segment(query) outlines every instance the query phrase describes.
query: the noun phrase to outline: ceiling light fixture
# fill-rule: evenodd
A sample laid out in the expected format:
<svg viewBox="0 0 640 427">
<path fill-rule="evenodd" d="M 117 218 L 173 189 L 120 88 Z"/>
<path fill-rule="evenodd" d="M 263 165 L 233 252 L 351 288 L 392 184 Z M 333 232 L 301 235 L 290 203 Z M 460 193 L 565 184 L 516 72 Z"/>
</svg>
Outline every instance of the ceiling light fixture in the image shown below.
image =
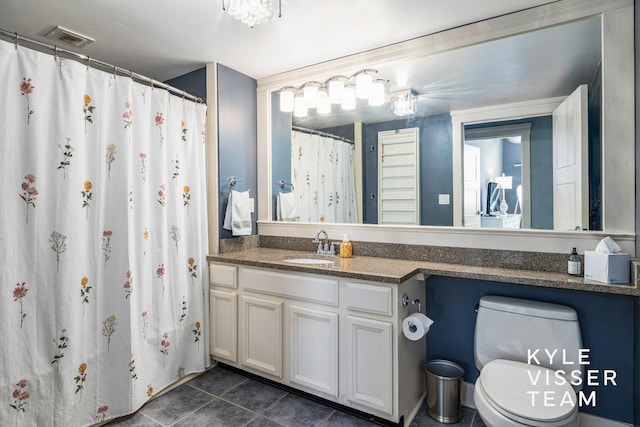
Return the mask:
<svg viewBox="0 0 640 427">
<path fill-rule="evenodd" d="M 405 116 L 412 115 L 416 113 L 417 105 L 417 95 L 410 89 L 405 90 L 393 93 L 391 97 L 391 105 L 393 113 L 398 116 Z"/>
<path fill-rule="evenodd" d="M 388 80 L 380 79 L 373 80 L 373 75 L 379 71 L 371 69 L 364 69 L 349 77 L 343 76 L 333 76 L 324 82 L 312 81 L 305 82 L 298 88 L 288 86 L 281 88 L 278 92 L 280 96 L 280 112 L 293 112 L 295 117 L 303 117 L 302 114 L 306 115 L 308 109 L 313 108 L 320 114 L 326 114 L 331 112 L 331 104 L 340 104 L 343 110 L 352 110 L 357 107 L 358 99 L 367 99 L 369 106 L 379 106 L 384 104 L 385 98 L 385 85 Z"/>
<path fill-rule="evenodd" d="M 270 0 L 226 0 L 226 6 L 225 4 L 225 0 L 222 0 L 223 11 L 227 11 L 231 15 L 245 24 L 252 28 L 256 25 L 268 21 L 273 15 L 272 6 L 274 1 Z M 279 12 L 278 17 L 281 17 L 281 0 L 278 0 L 279 8 Z"/>
</svg>

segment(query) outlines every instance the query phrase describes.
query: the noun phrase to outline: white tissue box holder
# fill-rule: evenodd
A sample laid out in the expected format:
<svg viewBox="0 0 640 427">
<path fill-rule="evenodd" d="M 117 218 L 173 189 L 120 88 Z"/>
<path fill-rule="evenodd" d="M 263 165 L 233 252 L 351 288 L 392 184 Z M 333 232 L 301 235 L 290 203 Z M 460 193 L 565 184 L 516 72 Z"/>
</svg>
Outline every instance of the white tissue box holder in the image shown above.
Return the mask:
<svg viewBox="0 0 640 427">
<path fill-rule="evenodd" d="M 629 254 L 619 253 L 610 253 L 591 251 L 584 251 L 584 275 L 585 279 L 593 280 L 606 283 L 629 283 L 630 279 L 630 259 Z"/>
</svg>

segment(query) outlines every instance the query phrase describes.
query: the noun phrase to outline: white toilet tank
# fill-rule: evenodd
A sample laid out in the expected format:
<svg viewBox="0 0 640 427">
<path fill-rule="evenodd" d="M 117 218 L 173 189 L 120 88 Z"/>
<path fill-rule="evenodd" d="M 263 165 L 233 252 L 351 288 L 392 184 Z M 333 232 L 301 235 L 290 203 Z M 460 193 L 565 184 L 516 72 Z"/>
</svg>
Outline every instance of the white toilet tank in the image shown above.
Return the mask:
<svg viewBox="0 0 640 427">
<path fill-rule="evenodd" d="M 573 308 L 556 304 L 499 296 L 485 296 L 480 299 L 475 330 L 474 354 L 476 367 L 480 370 L 490 361 L 496 359 L 506 359 L 541 365 L 556 370 L 573 371 L 577 369 L 583 371 L 582 365 L 578 363 L 582 346 L 581 335 L 577 314 Z M 535 360 L 529 356 L 534 354 Z"/>
</svg>

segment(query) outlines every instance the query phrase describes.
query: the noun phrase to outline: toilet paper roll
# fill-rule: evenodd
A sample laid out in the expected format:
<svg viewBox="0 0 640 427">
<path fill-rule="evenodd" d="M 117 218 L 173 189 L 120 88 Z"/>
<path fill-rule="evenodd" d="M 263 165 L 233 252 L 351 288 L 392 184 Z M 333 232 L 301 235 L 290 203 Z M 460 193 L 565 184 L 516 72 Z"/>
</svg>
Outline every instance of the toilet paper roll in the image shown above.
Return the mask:
<svg viewBox="0 0 640 427">
<path fill-rule="evenodd" d="M 409 340 L 415 341 L 419 340 L 426 335 L 434 321 L 425 315 L 421 313 L 413 313 L 405 318 L 402 323 L 402 327 L 403 333 Z"/>
</svg>

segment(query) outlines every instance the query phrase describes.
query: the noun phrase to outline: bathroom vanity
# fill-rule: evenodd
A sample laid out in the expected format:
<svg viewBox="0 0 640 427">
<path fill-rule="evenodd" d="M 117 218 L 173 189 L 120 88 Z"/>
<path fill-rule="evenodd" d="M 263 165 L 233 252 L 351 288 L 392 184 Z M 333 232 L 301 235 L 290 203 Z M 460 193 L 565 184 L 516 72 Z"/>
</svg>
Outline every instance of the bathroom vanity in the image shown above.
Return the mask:
<svg viewBox="0 0 640 427">
<path fill-rule="evenodd" d="M 314 267 L 320 274 L 311 274 L 294 270 L 306 268 L 291 266 L 294 271 L 286 271 L 286 261 L 275 263 L 268 269 L 256 254 L 251 265 L 210 262 L 210 349 L 214 359 L 271 380 L 394 423 L 409 425 L 425 397 L 424 368 L 426 347 L 424 339 L 410 341 L 402 335 L 402 319 L 418 309 L 417 303 L 403 306 L 402 297 L 406 293 L 412 300 L 425 298 L 424 277 L 419 273 L 394 283 L 328 275 L 328 268 L 321 265 Z M 336 258 L 335 264 L 340 264 L 347 269 L 350 261 Z"/>
</svg>

